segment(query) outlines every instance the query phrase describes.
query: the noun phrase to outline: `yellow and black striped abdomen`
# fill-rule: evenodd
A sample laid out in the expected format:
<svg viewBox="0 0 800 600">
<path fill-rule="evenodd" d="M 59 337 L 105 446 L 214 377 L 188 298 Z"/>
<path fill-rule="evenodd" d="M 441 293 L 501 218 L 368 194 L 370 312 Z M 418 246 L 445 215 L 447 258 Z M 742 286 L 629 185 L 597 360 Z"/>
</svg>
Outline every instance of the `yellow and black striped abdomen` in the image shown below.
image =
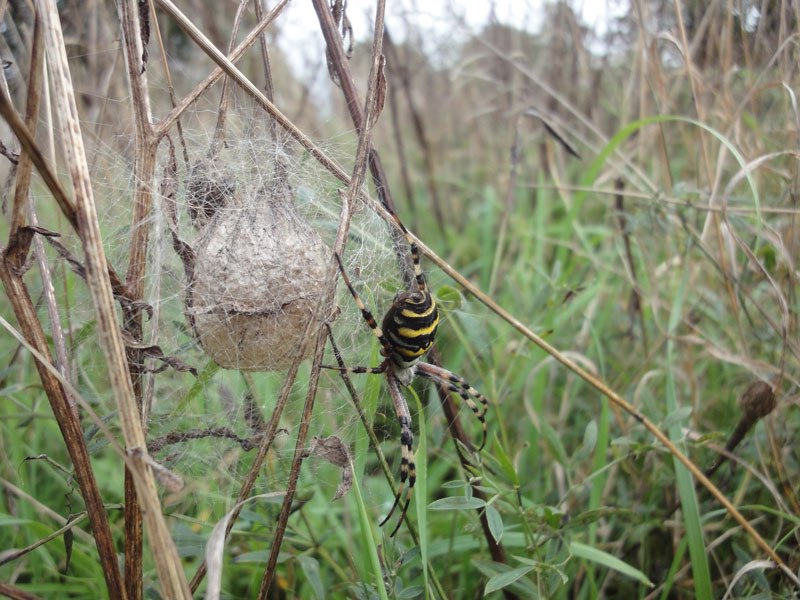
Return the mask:
<svg viewBox="0 0 800 600">
<path fill-rule="evenodd" d="M 432 296 L 425 289 L 424 291 L 406 292 L 397 295 L 392 305 L 385 315 L 382 325 L 383 332 L 391 347 L 391 353 L 390 357 L 400 368 L 407 368 L 413 366 L 432 346 L 439 321 L 438 309 Z"/>
</svg>

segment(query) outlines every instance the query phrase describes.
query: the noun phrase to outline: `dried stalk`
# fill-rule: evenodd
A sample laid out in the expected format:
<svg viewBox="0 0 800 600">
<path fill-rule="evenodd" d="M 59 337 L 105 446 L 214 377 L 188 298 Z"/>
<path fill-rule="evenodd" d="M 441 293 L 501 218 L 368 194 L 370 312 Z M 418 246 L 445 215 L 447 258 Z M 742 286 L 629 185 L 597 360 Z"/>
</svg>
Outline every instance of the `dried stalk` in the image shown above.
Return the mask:
<svg viewBox="0 0 800 600">
<path fill-rule="evenodd" d="M 162 513 L 152 472 L 144 457 L 146 445 L 133 386 L 126 367 L 124 343 L 115 317 L 113 296 L 104 267 L 107 263 L 104 252 L 80 127 L 80 123 L 57 9 L 53 0 L 42 0 L 38 5 L 42 11 L 50 71 L 55 91 L 54 98 L 62 138 L 65 161 L 68 167 L 76 199 L 76 216 L 79 234 L 85 254 L 86 276 L 95 309 L 100 344 L 108 366 L 109 381 L 117 403 L 122 433 L 133 465 L 132 473 L 143 508 L 151 545 L 164 596 L 171 598 L 189 598 L 190 594 L 183 572 L 182 566 Z M 122 4 L 131 11 L 130 0 L 125 0 Z"/>
<path fill-rule="evenodd" d="M 93 471 L 78 416 L 67 393 L 43 363 L 36 361 L 36 368 L 65 442 L 86 507 L 89 512 L 99 557 L 104 573 L 109 594 L 125 598 L 121 575 L 117 566 L 114 544 L 103 502 Z M 48 342 L 34 305 L 23 279 L 29 249 L 34 233 L 24 228 L 25 210 L 28 200 L 31 169 L 33 157 L 23 146 L 17 176 L 11 230 L 8 246 L 0 251 L 0 277 L 24 336 L 30 345 L 38 349 L 46 361 L 50 362 Z M 35 124 L 38 113 L 42 76 L 42 25 L 38 11 L 34 24 L 30 80 L 26 119 L 31 126 Z M 14 110 L 5 85 L 0 87 L 0 111 L 27 130 Z M 54 330 L 60 327 L 57 313 L 51 312 Z M 43 283 L 47 289 L 47 278 Z M 41 273 L 46 277 L 44 268 Z"/>
<path fill-rule="evenodd" d="M 414 102 L 408 70 L 399 57 L 395 46 L 388 32 L 385 33 L 388 62 L 391 68 L 390 72 L 394 73 L 405 98 L 416 139 L 423 156 L 423 160 L 426 186 L 429 194 L 430 202 L 439 231 L 444 239 L 445 230 L 445 219 L 443 214 L 439 192 L 434 175 L 435 171 L 434 156 L 431 145 L 427 137 L 420 112 Z"/>
<path fill-rule="evenodd" d="M 221 66 L 213 71 L 199 84 L 167 115 L 159 123 L 155 133 L 160 137 L 165 136 L 174 124 L 178 123 L 180 117 L 193 103 L 225 73 L 232 76 L 230 71 Z M 231 67 L 255 42 L 282 11 L 289 0 L 281 0 L 271 12 L 258 24 L 229 56 L 227 61 Z M 171 2 L 164 2 L 156 0 L 157 4 L 172 16 L 190 37 L 211 57 L 210 48 L 218 52 L 216 48 Z M 204 46 L 191 32 L 195 32 L 204 39 L 208 46 Z"/>
<path fill-rule="evenodd" d="M 333 65 L 335 69 L 355 127 L 360 130 L 364 123 L 364 117 L 358 108 L 357 92 L 343 47 L 330 11 L 323 0 L 312 0 L 326 41 Z M 461 426 L 458 416 L 458 410 L 448 391 L 437 384 L 436 389 L 450 425 L 449 430 L 454 440 L 462 443 L 464 447 L 471 448 L 472 442 Z M 375 184 L 383 203 L 393 211 L 395 210 L 389 189 L 388 181 L 383 171 L 377 151 L 370 151 L 370 167 Z M 492 558 L 497 562 L 506 563 L 506 558 L 504 550 L 491 533 L 485 511 L 478 510 L 479 517 Z M 392 229 L 395 248 L 398 255 L 403 257 L 400 262 L 407 285 L 413 280 L 413 271 L 407 263 L 402 247 L 403 241 L 397 229 Z M 433 365 L 442 366 L 437 352 L 429 352 L 427 358 Z M 476 483 L 473 487 L 473 492 L 478 498 L 487 499 Z M 458 454 L 464 468 L 470 464 L 467 459 L 459 450 Z"/>
<path fill-rule="evenodd" d="M 146 261 L 149 233 L 148 218 L 152 203 L 152 186 L 155 174 L 155 159 L 157 144 L 153 131 L 146 76 L 143 61 L 143 46 L 140 36 L 140 19 L 136 2 L 122 0 L 118 6 L 127 75 L 130 90 L 135 134 L 134 147 L 134 192 L 128 268 L 126 274 L 126 284 L 131 300 L 143 300 Z M 131 600 L 141 600 L 143 592 L 143 550 L 142 511 L 138 498 L 133 474 L 126 468 L 124 481 L 125 503 L 125 582 L 128 595 Z M 125 350 L 138 416 L 142 429 L 146 431 L 146 422 L 143 418 L 144 358 L 141 349 L 128 345 Z M 142 314 L 140 310 L 125 308 L 123 312 L 124 329 L 137 343 L 143 340 Z"/>
<path fill-rule="evenodd" d="M 364 120 L 359 135 L 355 162 L 349 188 L 341 195 L 342 203 L 334 250 L 335 255 L 342 255 L 347 238 L 354 205 L 364 182 L 370 146 L 370 132 L 382 110 L 386 83 L 383 74 L 384 61 L 381 50 L 385 4 L 384 0 L 378 0 L 373 48 L 373 60 L 368 82 L 367 95 L 364 110 Z M 314 406 L 324 352 L 327 329 L 321 326 L 318 331 L 306 400 L 297 438 L 287 489 L 274 536 L 269 560 L 265 569 L 258 596 L 259 600 L 267 598 L 292 505 L 301 466 L 305 452 L 306 437 Z M 338 273 L 337 262 L 332 259 L 326 279 L 328 293 L 322 298 L 312 319 L 319 323 L 326 320 L 335 302 Z"/>
<path fill-rule="evenodd" d="M 51 324 L 51 331 L 57 364 L 62 374 L 67 375 L 69 368 L 66 346 L 47 257 L 41 239 L 35 235 L 33 241 L 34 254 L 40 270 L 43 292 Z M 25 119 L 25 125 L 30 131 L 35 132 L 39 113 L 44 75 L 44 52 L 41 21 L 38 13 L 34 12 L 33 34 L 31 44 L 31 56 L 28 80 L 28 95 Z M 24 224 L 24 212 L 26 207 L 31 225 L 38 226 L 38 221 L 30 191 L 30 184 L 33 166 L 30 155 L 26 152 L 21 152 L 16 172 L 13 208 L 10 236 L 13 236 L 19 227 Z M 68 401 L 77 419 L 78 415 L 74 399 L 67 393 Z M 5 77 L 2 83 L 5 87 Z"/>
<path fill-rule="evenodd" d="M 126 598 L 121 575 L 117 566 L 116 553 L 103 501 L 92 468 L 80 423 L 68 400 L 67 395 L 56 377 L 38 359 L 35 364 L 45 392 L 67 448 L 92 526 L 100 560 L 103 570 L 109 595 L 115 598 Z M 22 267 L 27 259 L 28 249 L 32 233 L 25 229 L 19 229 L 17 234 L 2 251 L 0 259 L 0 276 L 23 336 L 48 362 L 52 363 L 46 335 L 38 318 L 35 307 L 22 277 Z"/>
</svg>

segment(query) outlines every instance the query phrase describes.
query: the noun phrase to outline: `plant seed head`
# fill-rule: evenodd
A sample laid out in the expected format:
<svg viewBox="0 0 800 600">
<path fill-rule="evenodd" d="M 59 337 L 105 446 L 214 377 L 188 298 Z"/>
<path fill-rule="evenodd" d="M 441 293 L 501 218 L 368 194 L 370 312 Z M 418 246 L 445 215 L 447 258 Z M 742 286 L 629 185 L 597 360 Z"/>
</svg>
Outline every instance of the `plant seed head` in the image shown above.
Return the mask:
<svg viewBox="0 0 800 600">
<path fill-rule="evenodd" d="M 740 398 L 739 402 L 744 418 L 754 422 L 772 412 L 776 406 L 776 400 L 773 386 L 763 380 L 757 380 L 749 385 Z"/>
</svg>

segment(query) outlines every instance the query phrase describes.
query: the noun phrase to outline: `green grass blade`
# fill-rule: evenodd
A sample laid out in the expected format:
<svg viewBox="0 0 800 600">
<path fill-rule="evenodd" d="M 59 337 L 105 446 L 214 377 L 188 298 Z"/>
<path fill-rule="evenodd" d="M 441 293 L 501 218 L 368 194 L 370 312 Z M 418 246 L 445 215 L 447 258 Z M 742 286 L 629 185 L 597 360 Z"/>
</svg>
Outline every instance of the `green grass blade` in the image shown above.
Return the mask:
<svg viewBox="0 0 800 600">
<path fill-rule="evenodd" d="M 673 115 L 658 115 L 631 122 L 615 134 L 598 155 L 586 171 L 580 185 L 585 188 L 591 187 L 609 156 L 615 152 L 623 142 L 639 130 L 649 125 L 661 123 L 686 123 L 699 128 L 713 135 L 731 154 L 743 170 L 748 162 L 738 150 L 734 143 L 715 129 L 693 118 Z M 760 220 L 760 197 L 757 186 L 752 174 L 748 171 L 745 176 L 753 196 L 753 200 L 758 219 Z M 575 203 L 576 207 L 580 205 L 583 198 L 588 195 L 588 191 L 581 191 L 575 194 Z"/>
<path fill-rule="evenodd" d="M 637 580 L 649 587 L 654 587 L 654 585 L 647 577 L 644 573 L 624 562 L 614 556 L 594 547 L 576 542 L 571 542 L 569 546 L 571 552 L 575 557 L 598 564 L 626 576 Z"/>
<path fill-rule="evenodd" d="M 712 590 L 709 567 L 700 519 L 700 513 L 692 477 L 683 464 L 673 457 L 676 480 L 681 503 L 685 529 L 688 541 L 696 596 L 700 598 L 712 598 Z M 674 376 L 675 358 L 674 339 L 670 336 L 667 343 L 666 394 L 667 414 L 674 414 L 678 409 L 677 393 Z M 668 327 L 668 331 L 671 335 L 680 323 L 688 279 L 688 270 L 684 270 L 684 274 L 671 309 Z M 675 422 L 668 428 L 669 438 L 680 447 L 684 445 L 680 443 L 682 437 L 680 424 Z"/>
<path fill-rule="evenodd" d="M 209 383 L 220 368 L 216 361 L 210 360 L 199 374 L 195 381 L 186 394 L 178 403 L 170 414 L 170 419 L 174 416 L 183 414 L 186 408 L 194 398 L 202 392 L 207 389 Z"/>
<path fill-rule="evenodd" d="M 417 527 L 419 538 L 419 548 L 425 586 L 425 596 L 429 597 L 428 548 L 427 500 L 427 436 L 424 410 L 419 395 L 409 386 L 408 391 L 414 398 L 418 415 L 417 419 L 419 435 L 419 439 L 415 456 L 416 473 L 417 477 L 414 495 L 417 519 Z"/>
<path fill-rule="evenodd" d="M 359 531 L 362 549 L 368 560 L 369 570 L 372 576 L 371 578 L 382 600 L 388 600 L 387 594 L 384 584 L 382 571 L 377 548 L 376 537 L 373 530 L 373 521 L 366 507 L 361 491 L 358 477 L 353 477 L 353 487 L 351 492 L 351 496 L 355 501 L 357 509 L 359 524 Z M 355 466 L 351 464 L 351 468 L 355 471 Z"/>
</svg>

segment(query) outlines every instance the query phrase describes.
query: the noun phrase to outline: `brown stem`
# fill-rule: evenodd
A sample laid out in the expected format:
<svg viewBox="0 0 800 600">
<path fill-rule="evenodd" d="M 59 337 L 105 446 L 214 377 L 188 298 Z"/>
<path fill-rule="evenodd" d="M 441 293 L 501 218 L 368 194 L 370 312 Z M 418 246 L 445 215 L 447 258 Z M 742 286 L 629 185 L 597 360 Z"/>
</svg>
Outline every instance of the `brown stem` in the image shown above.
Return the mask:
<svg viewBox="0 0 800 600">
<path fill-rule="evenodd" d="M 633 290 L 630 301 L 629 310 L 629 314 L 638 316 L 641 331 L 643 348 L 645 355 L 649 354 L 647 337 L 643 312 L 643 299 L 634 261 L 632 249 L 630 232 L 627 227 L 627 219 L 624 209 L 624 182 L 622 178 L 618 178 L 615 182 L 615 206 L 620 232 L 624 243 L 626 265 L 631 277 Z M 631 331 L 633 326 L 631 323 Z"/>
<path fill-rule="evenodd" d="M 134 161 L 134 178 L 135 182 L 128 267 L 126 275 L 126 286 L 132 299 L 138 301 L 143 299 L 145 274 L 149 234 L 148 220 L 152 204 L 152 185 L 155 174 L 156 141 L 153 130 L 147 89 L 146 72 L 142 66 L 144 41 L 140 37 L 140 17 L 137 8 L 132 2 L 120 2 L 119 9 L 135 130 Z M 125 500 L 125 581 L 129 599 L 140 600 L 143 596 L 143 536 L 141 507 L 137 496 L 135 482 L 132 474 L 126 467 L 124 480 Z M 145 375 L 143 371 L 145 360 L 141 349 L 128 345 L 125 351 L 134 395 L 143 429 L 146 430 L 142 401 Z M 126 308 L 123 310 L 124 330 L 137 342 L 143 342 L 143 326 L 141 310 Z"/>
<path fill-rule="evenodd" d="M 81 129 L 65 45 L 58 12 L 53 0 L 41 0 L 49 70 L 53 81 L 55 108 L 59 121 L 63 153 L 76 201 L 75 217 L 85 258 L 87 286 L 92 298 L 99 345 L 106 363 L 109 386 L 116 402 L 120 426 L 140 499 L 154 559 L 164 596 L 177 599 L 190 597 L 181 562 L 164 518 L 156 489 L 153 473 L 144 456 L 145 437 L 141 422 L 139 409 L 125 358 L 125 349 L 115 311 L 111 287 L 108 281 L 107 264 Z M 120 8 L 134 15 L 133 0 L 121 0 Z"/>
<path fill-rule="evenodd" d="M 40 596 L 22 590 L 10 584 L 0 582 L 0 595 L 4 596 L 12 600 L 40 600 Z"/>
<path fill-rule="evenodd" d="M 332 63 L 336 71 L 346 103 L 356 130 L 360 132 L 364 122 L 364 117 L 348 59 L 331 12 L 325 0 L 312 0 Z M 394 211 L 394 205 L 379 155 L 370 148 L 369 155 L 369 166 L 373 181 L 382 202 Z"/>
<path fill-rule="evenodd" d="M 471 466 L 468 459 L 463 453 L 457 442 L 463 443 L 465 447 L 470 448 L 474 446 L 471 440 L 462 427 L 458 409 L 450 397 L 450 392 L 443 386 L 437 383 L 435 387 L 442 403 L 449 430 L 462 466 L 466 470 Z M 508 563 L 503 546 L 496 541 L 489 528 L 487 516 L 484 510 L 478 509 L 481 524 L 492 559 L 499 563 Z M 432 348 L 427 355 L 430 362 L 440 366 L 441 360 L 436 348 Z M 473 495 L 486 501 L 487 497 L 476 482 L 473 486 Z M 505 597 L 509 597 L 507 591 Z"/>
<path fill-rule="evenodd" d="M 334 248 L 334 257 L 342 254 L 347 238 L 354 204 L 364 181 L 370 149 L 370 138 L 371 130 L 383 107 L 383 99 L 385 92 L 385 80 L 383 76 L 383 57 L 381 52 L 383 32 L 384 0 L 378 0 L 376 12 L 375 33 L 373 42 L 372 65 L 369 77 L 362 124 L 359 134 L 356 156 L 350 183 L 345 193 L 341 194 L 342 203 Z M 326 329 L 319 326 L 308 389 L 286 492 L 274 536 L 269 558 L 262 580 L 258 598 L 262 600 L 267 597 L 273 579 L 279 553 L 290 513 L 305 449 L 306 438 L 313 410 L 325 347 Z M 335 284 L 339 272 L 337 262 L 331 259 L 326 279 L 327 292 L 320 301 L 311 320 L 319 324 L 327 321 L 335 301 L 336 288 Z"/>
<path fill-rule="evenodd" d="M 44 389 L 72 462 L 90 520 L 109 595 L 113 598 L 126 598 L 122 578 L 117 565 L 116 552 L 103 501 L 92 468 L 82 429 L 75 413 L 71 408 L 65 391 L 55 376 L 40 361 L 34 361 Z M 37 315 L 36 309 L 21 275 L 21 268 L 26 259 L 32 233 L 20 228 L 17 234 L 2 251 L 0 258 L 0 277 L 22 333 L 29 344 L 50 361 L 50 354 L 46 336 Z"/>
<path fill-rule="evenodd" d="M 365 118 L 359 108 L 356 89 L 343 47 L 330 11 L 323 0 L 313 0 L 314 5 L 328 48 L 332 63 L 336 70 L 355 128 L 360 131 Z M 376 150 L 371 149 L 369 164 L 374 183 L 382 203 L 393 211 L 395 210 L 389 189 L 388 182 Z M 471 441 L 462 429 L 457 416 L 458 412 L 449 392 L 437 386 L 440 399 L 451 426 L 450 431 L 453 438 L 468 447 L 472 447 Z M 405 259 L 405 253 L 401 251 L 403 235 L 394 227 L 392 233 L 396 253 L 404 258 L 400 261 L 404 279 L 409 286 L 415 275 Z M 506 563 L 504 549 L 494 539 L 489 530 L 485 515 L 482 512 L 480 516 L 485 536 L 493 558 L 499 562 Z M 437 353 L 433 352 L 428 354 L 427 358 L 433 365 L 442 366 Z M 459 454 L 463 465 L 465 459 Z"/>
<path fill-rule="evenodd" d="M 391 72 L 396 74 L 408 108 L 412 123 L 414 133 L 423 156 L 423 161 L 426 185 L 434 215 L 440 233 L 444 238 L 445 228 L 445 219 L 443 213 L 438 189 L 435 178 L 434 152 L 426 135 L 421 113 L 414 102 L 408 70 L 400 60 L 395 46 L 387 32 L 385 37 L 388 61 L 392 68 Z"/>
<path fill-rule="evenodd" d="M 32 161 L 42 179 L 56 201 L 62 213 L 75 231 L 79 231 L 77 212 L 75 206 L 36 143 L 33 135 L 17 113 L 7 93 L 0 86 L 0 115 L 5 119 L 17 138 L 23 150 L 30 155 Z M 106 262 L 108 277 L 115 294 L 123 298 L 127 298 L 127 291 L 120 278 L 110 264 Z"/>
</svg>

